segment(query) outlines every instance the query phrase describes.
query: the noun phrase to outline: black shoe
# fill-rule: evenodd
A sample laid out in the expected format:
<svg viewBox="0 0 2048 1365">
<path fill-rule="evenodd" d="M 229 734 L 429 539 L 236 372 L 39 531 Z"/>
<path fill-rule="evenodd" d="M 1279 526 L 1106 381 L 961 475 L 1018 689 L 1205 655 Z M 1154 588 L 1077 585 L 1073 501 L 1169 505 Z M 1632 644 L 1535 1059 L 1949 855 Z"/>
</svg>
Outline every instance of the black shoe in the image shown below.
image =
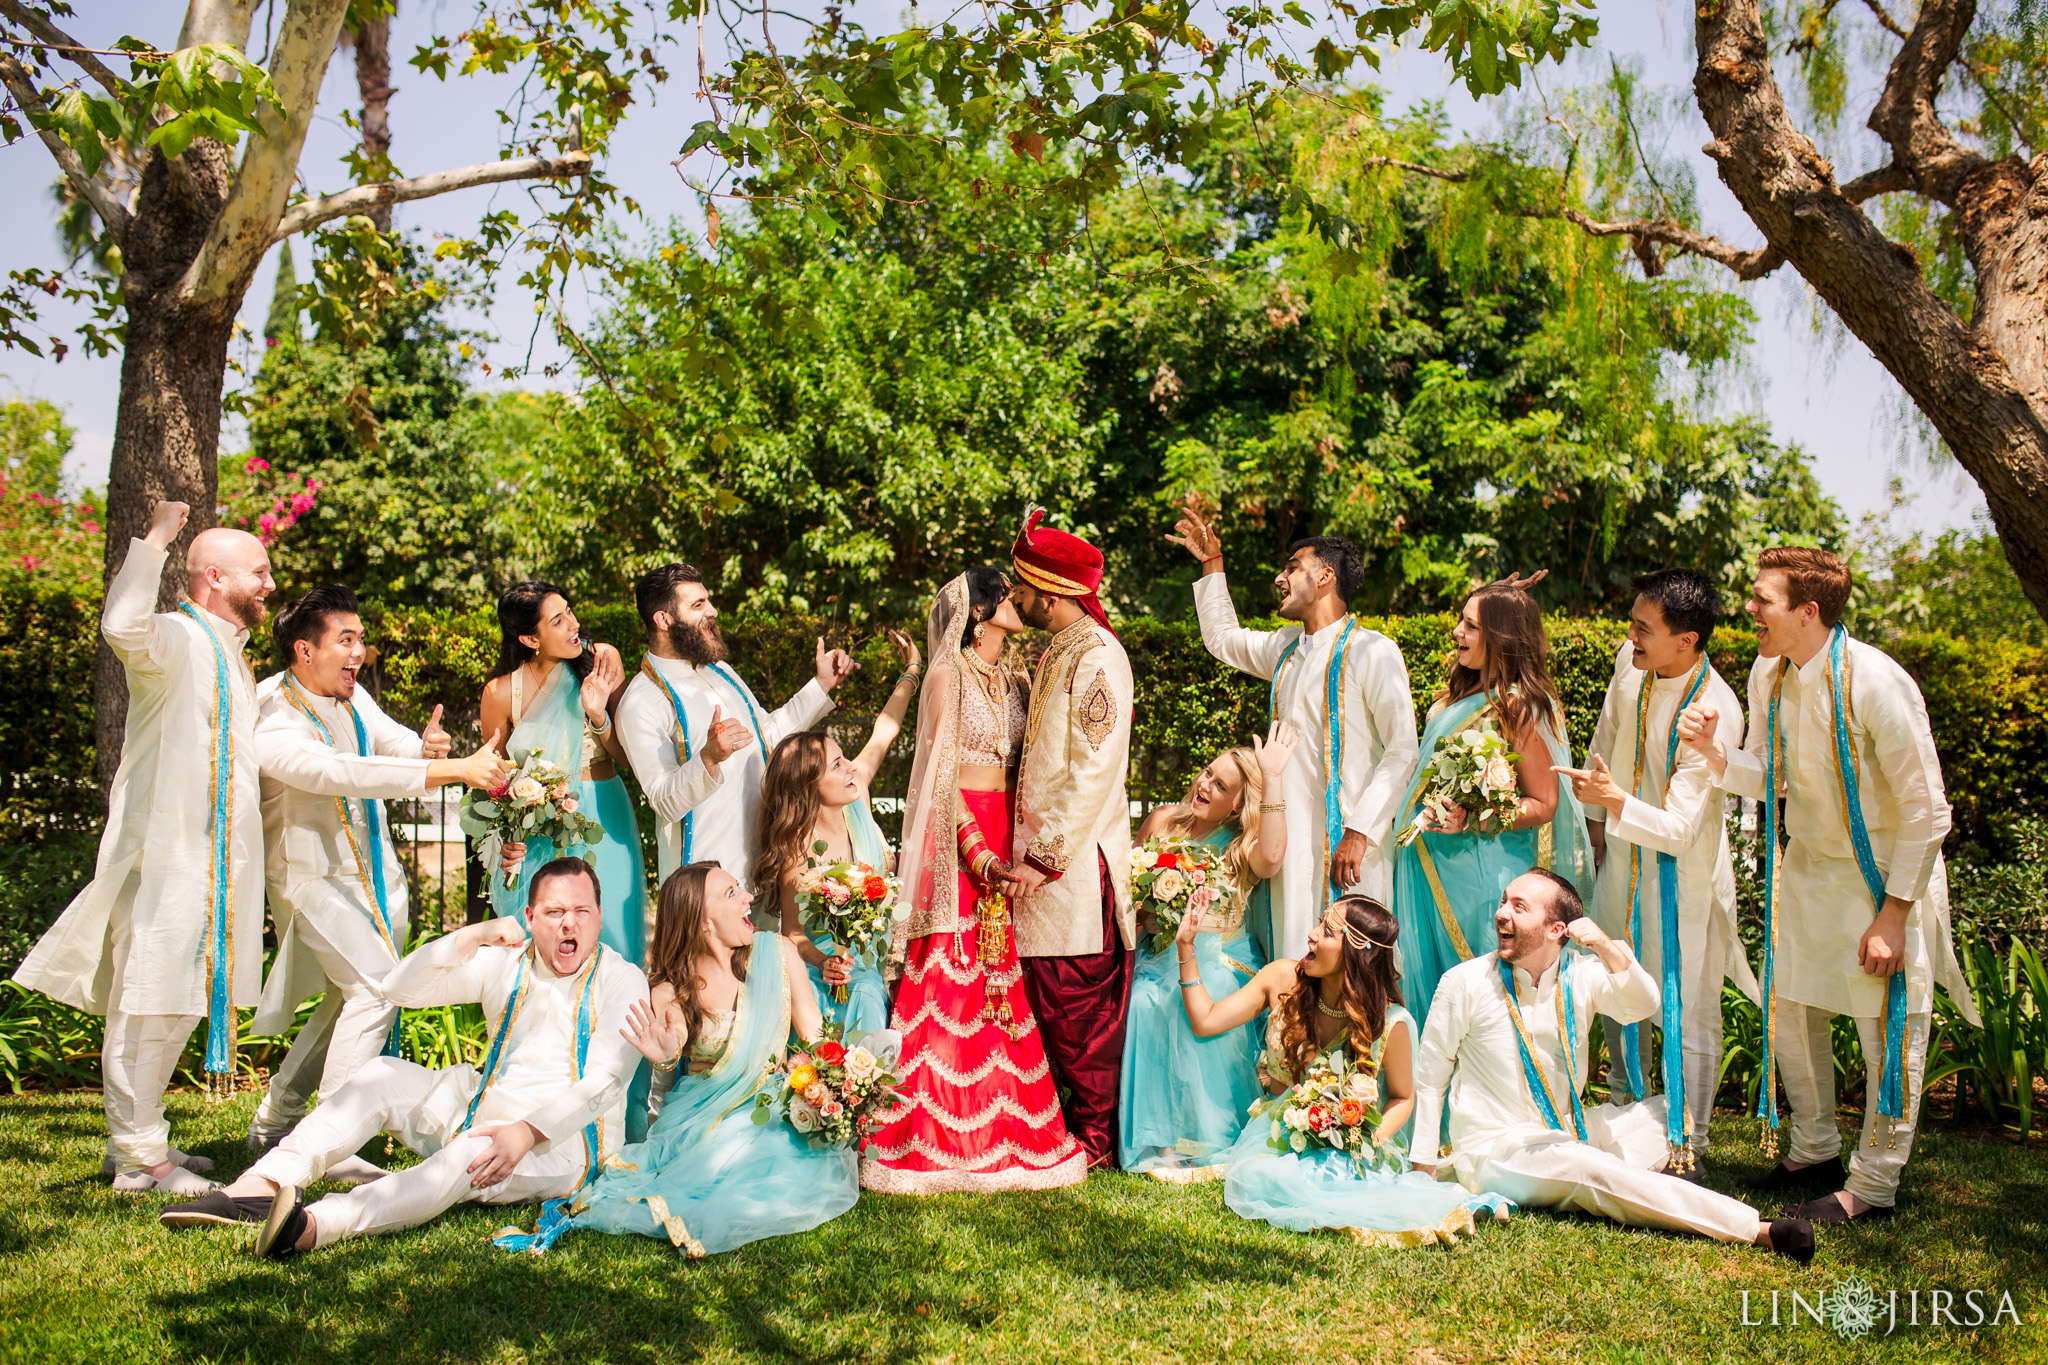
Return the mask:
<svg viewBox="0 0 2048 1365">
<path fill-rule="evenodd" d="M 302 1192 L 295 1186 L 281 1186 L 269 1205 L 264 1224 L 256 1240 L 255 1255 L 281 1261 L 298 1254 L 297 1243 L 307 1227 L 308 1220 Z"/>
<path fill-rule="evenodd" d="M 261 1223 L 265 1221 L 273 1201 L 270 1197 L 231 1197 L 218 1189 L 198 1199 L 169 1206 L 160 1212 L 159 1223 L 168 1228 L 183 1228 L 205 1226 L 228 1226 L 244 1223 Z"/>
<path fill-rule="evenodd" d="M 1798 1216 L 1770 1220 L 1767 1224 L 1768 1241 L 1772 1251 L 1802 1264 L 1810 1262 L 1815 1252 L 1815 1238 L 1812 1223 Z"/>
<path fill-rule="evenodd" d="M 1771 1192 L 1811 1188 L 1839 1189 L 1847 1182 L 1847 1172 L 1839 1156 L 1795 1170 L 1781 1162 L 1762 1176 L 1748 1179 L 1746 1183 L 1750 1189 L 1760 1192 Z"/>
<path fill-rule="evenodd" d="M 1807 1220 L 1816 1224 L 1840 1224 L 1889 1221 L 1897 1215 L 1895 1207 L 1866 1206 L 1861 1212 L 1851 1215 L 1833 1194 L 1786 1210 L 1786 1216 Z"/>
</svg>

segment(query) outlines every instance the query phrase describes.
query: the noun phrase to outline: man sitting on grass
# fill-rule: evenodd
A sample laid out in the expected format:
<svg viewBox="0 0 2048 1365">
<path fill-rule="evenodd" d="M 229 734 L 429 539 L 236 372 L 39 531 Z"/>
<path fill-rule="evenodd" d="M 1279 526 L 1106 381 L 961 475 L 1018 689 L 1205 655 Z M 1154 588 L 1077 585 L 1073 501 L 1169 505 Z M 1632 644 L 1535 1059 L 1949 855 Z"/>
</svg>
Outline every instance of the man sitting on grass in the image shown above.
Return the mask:
<svg viewBox="0 0 2048 1365">
<path fill-rule="evenodd" d="M 530 886 L 527 917 L 533 938 L 512 917 L 489 920 L 432 941 L 406 956 L 385 978 L 383 992 L 396 1006 L 418 1008 L 480 1002 L 489 1025 L 490 1043 L 481 1072 L 465 1063 L 438 1071 L 386 1056 L 364 1066 L 233 1184 L 202 1199 L 168 1208 L 160 1217 L 166 1227 L 262 1222 L 256 1252 L 279 1260 L 348 1237 L 398 1231 L 425 1223 L 460 1202 L 521 1203 L 571 1195 L 622 1140 L 624 1089 L 640 1056 L 626 1035 L 629 1009 L 649 999 L 643 971 L 597 941 L 601 914 L 598 879 L 582 859 L 563 857 L 539 869 Z M 391 1132 L 425 1159 L 410 1168 L 305 1207 L 302 1189 L 380 1132 Z"/>
<path fill-rule="evenodd" d="M 1660 1170 L 1667 1159 L 1664 1095 L 1625 1106 L 1580 1107 L 1589 1030 L 1595 1012 L 1625 1024 L 1657 1016 L 1659 989 L 1628 947 L 1608 937 L 1583 911 L 1580 897 L 1568 879 L 1535 868 L 1508 884 L 1495 917 L 1497 951 L 1467 960 L 1443 975 L 1415 1059 L 1416 1134 L 1436 1134 L 1449 1090 L 1452 1171 L 1467 1190 L 1500 1193 L 1520 1205 L 1575 1209 L 1629 1225 L 1699 1233 L 1723 1241 L 1753 1242 L 1804 1263 L 1814 1254 L 1813 1227 L 1803 1218 L 1764 1220 L 1746 1204 Z M 1416 1160 L 1415 1169 L 1434 1176 L 1434 1164 Z M 1586 951 L 1566 955 L 1567 938 Z"/>
</svg>

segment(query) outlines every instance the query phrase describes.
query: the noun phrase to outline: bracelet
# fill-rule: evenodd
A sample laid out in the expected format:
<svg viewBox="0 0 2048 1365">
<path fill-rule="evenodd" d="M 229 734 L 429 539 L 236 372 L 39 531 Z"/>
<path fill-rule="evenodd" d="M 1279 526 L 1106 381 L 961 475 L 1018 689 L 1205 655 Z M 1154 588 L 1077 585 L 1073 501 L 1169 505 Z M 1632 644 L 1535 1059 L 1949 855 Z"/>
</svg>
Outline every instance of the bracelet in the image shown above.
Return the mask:
<svg viewBox="0 0 2048 1365">
<path fill-rule="evenodd" d="M 1185 979 L 1179 983 L 1181 988 L 1184 990 L 1194 987 L 1199 987 L 1205 984 L 1199 979 L 1190 981 Z"/>
<path fill-rule="evenodd" d="M 1211 556 L 1204 557 L 1201 562 L 1204 566 L 1211 562 L 1221 562 L 1224 556 L 1219 552 L 1218 554 Z"/>
<path fill-rule="evenodd" d="M 666 1062 L 651 1063 L 652 1070 L 666 1074 L 675 1070 L 682 1059 L 683 1053 L 679 1051 L 676 1057 Z"/>
<path fill-rule="evenodd" d="M 593 735 L 601 736 L 608 732 L 612 724 L 612 719 L 607 711 L 601 725 L 595 722 L 590 722 L 590 728 Z"/>
<path fill-rule="evenodd" d="M 1276 812 L 1284 812 L 1288 804 L 1283 800 L 1278 802 L 1261 802 L 1258 809 L 1261 813 Z"/>
<path fill-rule="evenodd" d="M 921 671 L 920 669 L 906 669 L 899 675 L 895 685 L 899 687 L 906 682 L 916 682 Z"/>
</svg>

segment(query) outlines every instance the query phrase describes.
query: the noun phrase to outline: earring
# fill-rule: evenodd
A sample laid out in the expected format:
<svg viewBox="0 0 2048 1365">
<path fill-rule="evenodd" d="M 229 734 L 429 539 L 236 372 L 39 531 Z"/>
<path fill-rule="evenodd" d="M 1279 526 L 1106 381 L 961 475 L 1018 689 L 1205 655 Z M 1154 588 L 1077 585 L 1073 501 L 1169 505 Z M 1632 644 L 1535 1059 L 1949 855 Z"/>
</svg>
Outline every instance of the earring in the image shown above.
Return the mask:
<svg viewBox="0 0 2048 1365">
<path fill-rule="evenodd" d="M 973 636 L 974 642 L 977 646 L 982 644 L 985 636 L 986 626 L 986 622 L 977 622 L 974 629 Z"/>
</svg>

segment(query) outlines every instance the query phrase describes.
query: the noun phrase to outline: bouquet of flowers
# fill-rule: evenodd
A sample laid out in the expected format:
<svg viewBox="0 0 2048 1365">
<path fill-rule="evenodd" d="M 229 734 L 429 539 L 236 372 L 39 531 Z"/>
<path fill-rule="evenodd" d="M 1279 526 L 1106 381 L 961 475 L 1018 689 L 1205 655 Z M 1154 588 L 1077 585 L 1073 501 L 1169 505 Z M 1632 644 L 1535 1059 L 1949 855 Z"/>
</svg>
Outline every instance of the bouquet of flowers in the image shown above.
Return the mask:
<svg viewBox="0 0 2048 1365">
<path fill-rule="evenodd" d="M 566 855 L 575 847 L 593 845 L 604 837 L 603 825 L 579 811 L 575 782 L 537 748 L 530 753 L 502 786 L 486 792 L 466 790 L 460 801 L 459 822 L 463 830 L 478 841 L 478 859 L 487 870 L 499 867 L 504 843 L 547 840 Z M 517 872 L 505 872 L 503 884 L 508 890 L 517 883 Z"/>
<path fill-rule="evenodd" d="M 1302 1152 L 1314 1145 L 1348 1153 L 1359 1168 L 1378 1167 L 1399 1171 L 1399 1154 L 1381 1147 L 1373 1137 L 1382 1117 L 1378 1105 L 1375 1071 L 1354 1062 L 1342 1043 L 1312 1061 L 1305 1076 L 1286 1091 L 1255 1101 L 1250 1110 L 1255 1119 L 1262 1114 L 1270 1116 L 1269 1146 L 1279 1152 Z"/>
<path fill-rule="evenodd" d="M 761 1126 L 782 1118 L 816 1150 L 840 1146 L 864 1147 L 869 1135 L 889 1118 L 902 1102 L 894 1069 L 901 1054 L 901 1034 L 887 1029 L 842 1040 L 843 1026 L 827 1020 L 823 1038 L 808 1052 L 795 1052 L 769 1069 L 755 1098 L 753 1121 Z"/>
<path fill-rule="evenodd" d="M 1406 847 L 1424 830 L 1434 816 L 1440 817 L 1456 806 L 1467 813 L 1469 826 L 1490 837 L 1508 831 L 1521 813 L 1515 766 L 1521 756 L 1510 749 L 1494 721 L 1487 719 L 1467 728 L 1441 736 L 1424 766 L 1425 794 L 1415 819 L 1397 836 L 1397 844 Z"/>
<path fill-rule="evenodd" d="M 815 864 L 799 876 L 797 901 L 801 923 L 807 932 L 829 935 L 836 947 L 876 967 L 889 944 L 892 921 L 908 913 L 895 907 L 901 881 L 859 861 Z M 847 985 L 839 984 L 830 988 L 835 1003 L 846 1003 L 849 997 Z M 813 844 L 813 853 L 821 856 L 828 850 L 825 841 Z"/>
<path fill-rule="evenodd" d="M 1131 851 L 1132 893 L 1142 908 L 1150 911 L 1159 927 L 1151 937 L 1150 949 L 1161 952 L 1172 941 L 1185 915 L 1192 909 L 1204 909 L 1232 894 L 1223 875 L 1220 852 L 1212 846 L 1188 839 L 1169 836 L 1150 840 Z"/>
</svg>

